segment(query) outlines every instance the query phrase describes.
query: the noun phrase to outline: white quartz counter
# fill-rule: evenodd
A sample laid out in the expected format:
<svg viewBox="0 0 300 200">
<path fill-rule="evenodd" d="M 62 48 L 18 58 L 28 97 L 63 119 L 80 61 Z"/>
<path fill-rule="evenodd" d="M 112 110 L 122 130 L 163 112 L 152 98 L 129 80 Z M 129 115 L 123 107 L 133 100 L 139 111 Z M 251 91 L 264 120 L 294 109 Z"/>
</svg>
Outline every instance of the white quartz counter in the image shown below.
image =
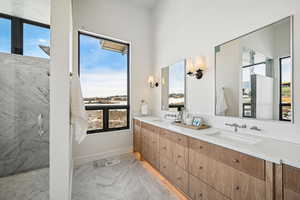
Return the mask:
<svg viewBox="0 0 300 200">
<path fill-rule="evenodd" d="M 258 136 L 248 135 L 246 136 L 255 140 L 261 140 L 255 144 L 249 144 L 233 140 L 224 139 L 213 135 L 221 129 L 211 128 L 203 130 L 194 130 L 181 127 L 174 125 L 170 122 L 166 120 L 159 120 L 159 118 L 151 117 L 135 117 L 133 118 L 143 122 L 181 134 L 204 141 L 227 148 L 243 153 L 272 162 L 279 164 L 283 163 L 295 167 L 300 168 L 300 145 L 283 141 Z"/>
</svg>

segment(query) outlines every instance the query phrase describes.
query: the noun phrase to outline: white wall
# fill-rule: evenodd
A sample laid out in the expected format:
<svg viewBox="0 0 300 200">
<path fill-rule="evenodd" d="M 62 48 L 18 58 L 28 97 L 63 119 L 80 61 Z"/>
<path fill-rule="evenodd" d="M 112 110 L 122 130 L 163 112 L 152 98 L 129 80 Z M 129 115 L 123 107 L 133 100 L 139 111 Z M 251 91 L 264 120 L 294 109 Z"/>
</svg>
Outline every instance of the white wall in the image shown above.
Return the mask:
<svg viewBox="0 0 300 200">
<path fill-rule="evenodd" d="M 51 0 L 51 48 L 50 71 L 50 200 L 71 200 L 71 180 L 72 176 L 71 149 L 70 121 L 70 84 L 69 69 L 72 64 L 72 17 L 71 0 Z"/>
<path fill-rule="evenodd" d="M 73 0 L 74 26 L 75 35 L 74 36 L 74 48 L 75 50 L 74 71 L 77 71 L 77 30 L 83 30 L 102 35 L 125 41 L 130 42 L 131 46 L 131 108 L 133 112 L 138 112 L 141 99 L 145 99 L 151 103 L 150 90 L 147 83 L 147 76 L 151 73 L 152 63 L 152 23 L 150 10 L 138 5 L 131 4 L 122 0 Z M 101 133 L 90 135 L 79 145 L 75 142 L 74 147 L 74 152 L 75 162 L 81 162 L 117 153 L 129 151 L 132 149 L 132 136 L 130 130 L 115 132 Z"/>
<path fill-rule="evenodd" d="M 300 64 L 300 2 L 296 0 L 287 1 L 283 0 L 274 1 L 270 0 L 261 1 L 257 0 L 246 0 L 242 1 L 238 0 L 220 1 L 214 0 L 210 1 L 200 0 L 161 0 L 157 6 L 154 15 L 155 19 L 154 23 L 155 27 L 154 31 L 155 43 L 154 50 L 155 64 L 154 62 L 156 76 L 159 76 L 160 68 L 183 58 L 201 55 L 206 56 L 208 61 L 208 69 L 205 73 L 203 79 L 199 80 L 188 78 L 187 85 L 187 92 L 188 98 L 187 107 L 191 112 L 210 116 L 214 116 L 214 47 L 220 44 L 286 17 L 290 15 L 294 15 L 295 23 L 295 30 L 294 39 L 295 49 L 294 53 L 295 59 L 294 76 L 295 80 L 294 91 L 300 91 L 300 68 L 296 66 Z M 280 122 L 265 122 L 261 121 L 247 120 L 248 125 L 254 124 L 263 127 L 262 135 L 296 142 L 300 142 L 300 134 L 295 133 L 300 131 L 300 92 L 294 94 L 295 102 L 295 124 L 293 125 Z M 210 117 L 211 122 L 217 126 L 224 128 L 224 121 L 233 121 L 243 123 L 240 119 L 225 117 Z M 160 107 L 160 89 L 155 89 L 153 93 L 156 114 L 161 114 Z M 276 131 L 273 127 L 276 126 Z"/>
</svg>

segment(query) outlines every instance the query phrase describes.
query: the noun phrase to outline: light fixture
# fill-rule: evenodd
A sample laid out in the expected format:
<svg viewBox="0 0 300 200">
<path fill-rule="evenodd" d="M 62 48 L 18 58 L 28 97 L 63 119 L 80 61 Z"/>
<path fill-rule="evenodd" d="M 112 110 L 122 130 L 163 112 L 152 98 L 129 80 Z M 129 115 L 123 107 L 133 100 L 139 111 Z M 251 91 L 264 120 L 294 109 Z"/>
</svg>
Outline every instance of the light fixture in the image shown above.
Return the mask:
<svg viewBox="0 0 300 200">
<path fill-rule="evenodd" d="M 148 81 L 150 88 L 158 87 L 159 85 L 158 81 L 155 80 L 154 76 L 150 75 L 148 78 Z"/>
<path fill-rule="evenodd" d="M 206 70 L 206 61 L 205 57 L 201 56 L 197 56 L 195 60 L 195 62 L 194 64 L 192 58 L 188 58 L 186 62 L 187 68 L 187 75 L 192 76 L 190 77 L 195 77 L 197 79 L 201 79 L 203 76 L 203 71 Z"/>
</svg>

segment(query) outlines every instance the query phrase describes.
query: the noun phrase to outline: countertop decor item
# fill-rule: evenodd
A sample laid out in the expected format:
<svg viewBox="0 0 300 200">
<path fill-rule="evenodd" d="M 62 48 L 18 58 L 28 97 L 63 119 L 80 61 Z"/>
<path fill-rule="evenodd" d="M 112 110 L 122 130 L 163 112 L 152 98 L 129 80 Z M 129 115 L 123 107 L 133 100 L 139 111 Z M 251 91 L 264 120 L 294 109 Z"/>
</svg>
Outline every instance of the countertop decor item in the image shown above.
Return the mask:
<svg viewBox="0 0 300 200">
<path fill-rule="evenodd" d="M 185 128 L 196 130 L 200 130 L 209 128 L 211 127 L 205 124 L 202 124 L 199 126 L 188 125 L 183 123 L 180 123 L 174 122 L 171 124 Z"/>
<path fill-rule="evenodd" d="M 147 116 L 149 114 L 148 111 L 148 105 L 145 100 L 141 100 L 140 111 L 142 116 Z"/>
</svg>

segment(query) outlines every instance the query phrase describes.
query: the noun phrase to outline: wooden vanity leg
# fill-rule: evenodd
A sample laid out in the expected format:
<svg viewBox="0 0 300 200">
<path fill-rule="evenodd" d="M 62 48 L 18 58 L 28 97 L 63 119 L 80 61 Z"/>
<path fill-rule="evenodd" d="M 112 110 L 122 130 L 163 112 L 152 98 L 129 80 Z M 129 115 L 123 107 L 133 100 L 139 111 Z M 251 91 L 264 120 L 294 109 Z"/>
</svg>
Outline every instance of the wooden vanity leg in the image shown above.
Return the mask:
<svg viewBox="0 0 300 200">
<path fill-rule="evenodd" d="M 275 200 L 283 200 L 283 171 L 282 164 L 276 164 L 275 167 Z"/>
<path fill-rule="evenodd" d="M 274 173 L 275 166 L 274 165 L 272 162 L 266 161 L 266 200 L 274 200 L 274 190 L 275 186 Z"/>
</svg>

